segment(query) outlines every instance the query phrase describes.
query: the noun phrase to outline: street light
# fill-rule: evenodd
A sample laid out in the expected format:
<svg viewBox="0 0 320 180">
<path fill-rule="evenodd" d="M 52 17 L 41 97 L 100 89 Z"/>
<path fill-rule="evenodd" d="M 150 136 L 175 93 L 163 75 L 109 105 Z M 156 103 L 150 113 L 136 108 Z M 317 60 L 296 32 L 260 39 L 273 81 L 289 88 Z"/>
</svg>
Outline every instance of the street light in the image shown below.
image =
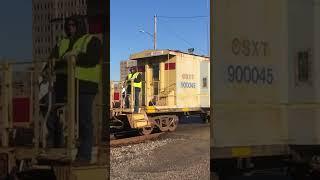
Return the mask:
<svg viewBox="0 0 320 180">
<path fill-rule="evenodd" d="M 152 35 L 152 34 L 148 32 L 143 30 L 139 30 L 139 32 L 144 33 L 148 35 L 153 38 L 154 45 L 154 49 L 156 49 L 156 47 L 154 39 L 154 35 Z"/>
<path fill-rule="evenodd" d="M 154 36 L 150 33 L 143 30 L 139 30 L 139 32 L 145 33 L 149 35 L 153 38 Z"/>
<path fill-rule="evenodd" d="M 157 47 L 156 48 L 157 36 L 157 15 L 155 15 L 154 18 L 154 34 L 153 35 L 150 33 L 143 30 L 139 30 L 139 32 L 145 33 L 149 35 L 153 38 L 154 48 L 155 51 Z"/>
</svg>

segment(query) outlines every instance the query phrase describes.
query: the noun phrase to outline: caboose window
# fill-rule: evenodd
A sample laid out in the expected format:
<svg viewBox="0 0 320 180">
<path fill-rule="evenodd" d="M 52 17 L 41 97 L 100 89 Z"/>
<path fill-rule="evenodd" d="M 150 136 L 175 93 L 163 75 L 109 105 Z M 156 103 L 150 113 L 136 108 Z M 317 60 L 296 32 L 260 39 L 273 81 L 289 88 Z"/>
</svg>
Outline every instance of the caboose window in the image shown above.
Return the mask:
<svg viewBox="0 0 320 180">
<path fill-rule="evenodd" d="M 158 95 L 159 89 L 160 88 L 159 85 L 159 79 L 160 81 L 159 74 L 159 69 L 160 71 L 159 66 L 159 64 L 154 64 L 152 65 L 153 75 L 153 81 L 154 81 L 153 85 L 154 89 L 153 88 L 154 92 L 154 95 Z"/>
<path fill-rule="evenodd" d="M 297 77 L 298 75 L 298 81 L 301 82 L 308 82 L 310 79 L 310 62 L 309 55 L 307 51 L 301 51 L 303 52 L 298 52 L 298 56 L 297 67 L 298 72 Z"/>
<path fill-rule="evenodd" d="M 207 77 L 203 78 L 203 88 L 207 88 L 207 78 L 205 78 Z"/>
<path fill-rule="evenodd" d="M 159 81 L 159 64 L 154 64 L 153 67 L 153 80 L 155 81 Z"/>
</svg>

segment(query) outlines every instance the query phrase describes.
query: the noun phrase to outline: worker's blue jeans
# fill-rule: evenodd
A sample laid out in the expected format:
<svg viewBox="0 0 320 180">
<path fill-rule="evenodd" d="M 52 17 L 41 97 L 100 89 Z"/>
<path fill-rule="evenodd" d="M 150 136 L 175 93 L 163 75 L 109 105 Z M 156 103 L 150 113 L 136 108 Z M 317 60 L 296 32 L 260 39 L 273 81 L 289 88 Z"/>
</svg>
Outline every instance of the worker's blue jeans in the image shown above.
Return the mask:
<svg viewBox="0 0 320 180">
<path fill-rule="evenodd" d="M 85 160 L 86 161 L 90 161 L 91 159 L 91 155 L 93 143 L 93 131 L 92 112 L 92 108 L 93 102 L 95 95 L 93 94 L 79 94 L 79 135 L 80 145 L 78 149 L 77 159 Z M 62 133 L 62 128 L 56 115 L 55 114 L 57 113 L 52 113 L 52 115 L 48 120 L 47 124 L 48 130 L 48 145 L 52 144 L 54 146 L 58 147 L 64 144 L 64 139 Z"/>
<path fill-rule="evenodd" d="M 130 94 L 127 94 L 125 97 L 125 108 L 130 108 L 130 99 L 129 101 L 130 97 Z"/>
<path fill-rule="evenodd" d="M 135 100 L 134 108 L 134 112 L 138 112 L 139 108 L 139 95 L 141 90 L 139 89 L 141 88 L 135 88 L 137 87 L 134 88 L 135 92 L 135 98 L 134 102 Z"/>
<path fill-rule="evenodd" d="M 91 156 L 93 143 L 93 126 L 92 113 L 93 115 L 92 108 L 95 95 L 93 94 L 80 94 L 79 97 L 79 132 L 80 146 L 78 150 L 77 158 L 89 161 L 91 160 Z"/>
<path fill-rule="evenodd" d="M 140 88 L 136 88 L 135 86 L 134 90 L 135 92 L 134 96 L 135 94 L 134 101 L 134 112 L 138 112 L 139 108 L 139 95 L 141 90 Z M 132 94 L 128 94 L 125 99 L 125 108 L 130 108 L 129 104 L 130 104 L 129 102 L 130 96 L 128 96 Z"/>
<path fill-rule="evenodd" d="M 63 131 L 63 126 L 58 117 L 58 108 L 60 108 L 53 105 L 59 102 L 59 103 L 62 101 L 58 100 L 57 101 L 55 94 L 53 94 L 52 97 L 52 104 L 53 106 L 50 112 L 50 114 L 47 121 L 47 127 L 48 131 L 47 140 L 47 146 L 50 147 L 63 147 L 64 142 Z M 48 107 L 48 100 L 46 100 L 46 104 Z M 42 114 L 45 115 L 45 112 Z M 47 96 L 46 98 L 48 98 Z"/>
</svg>

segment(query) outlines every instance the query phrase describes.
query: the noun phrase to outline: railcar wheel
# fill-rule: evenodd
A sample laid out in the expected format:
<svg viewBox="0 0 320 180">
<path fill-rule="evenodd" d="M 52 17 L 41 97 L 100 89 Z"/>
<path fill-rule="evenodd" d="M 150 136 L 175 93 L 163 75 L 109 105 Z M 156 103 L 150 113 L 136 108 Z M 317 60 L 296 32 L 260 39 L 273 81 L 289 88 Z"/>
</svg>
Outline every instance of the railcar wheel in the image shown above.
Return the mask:
<svg viewBox="0 0 320 180">
<path fill-rule="evenodd" d="M 168 121 L 169 118 L 166 116 L 162 116 L 164 117 L 160 117 L 160 124 L 159 122 L 160 126 L 160 130 L 163 132 L 164 132 L 168 131 L 168 127 L 169 129 L 168 124 L 169 124 Z"/>
<path fill-rule="evenodd" d="M 153 126 L 146 126 L 148 127 L 144 127 L 140 129 L 139 130 L 139 134 L 142 135 L 147 135 L 151 134 L 153 130 Z"/>
<path fill-rule="evenodd" d="M 205 124 L 209 123 L 210 119 L 210 116 L 207 114 L 200 114 L 200 117 L 204 124 Z"/>
<path fill-rule="evenodd" d="M 176 116 L 173 116 L 169 118 L 168 125 L 168 131 L 170 131 L 171 132 L 176 130 L 179 120 L 180 119 Z"/>
</svg>

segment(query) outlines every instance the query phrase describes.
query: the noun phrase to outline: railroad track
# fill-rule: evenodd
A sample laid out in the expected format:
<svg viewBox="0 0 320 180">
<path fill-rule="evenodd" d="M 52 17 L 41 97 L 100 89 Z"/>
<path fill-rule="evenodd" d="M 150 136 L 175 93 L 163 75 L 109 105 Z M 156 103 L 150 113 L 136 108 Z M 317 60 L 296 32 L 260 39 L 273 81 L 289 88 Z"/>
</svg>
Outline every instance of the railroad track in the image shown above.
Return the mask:
<svg viewBox="0 0 320 180">
<path fill-rule="evenodd" d="M 152 140 L 158 138 L 159 138 L 160 135 L 164 134 L 164 132 L 160 132 L 162 133 L 157 133 L 148 135 L 138 136 L 126 138 L 119 139 L 115 139 L 110 141 L 110 146 L 113 147 L 124 145 L 140 143 L 148 140 Z"/>
</svg>

